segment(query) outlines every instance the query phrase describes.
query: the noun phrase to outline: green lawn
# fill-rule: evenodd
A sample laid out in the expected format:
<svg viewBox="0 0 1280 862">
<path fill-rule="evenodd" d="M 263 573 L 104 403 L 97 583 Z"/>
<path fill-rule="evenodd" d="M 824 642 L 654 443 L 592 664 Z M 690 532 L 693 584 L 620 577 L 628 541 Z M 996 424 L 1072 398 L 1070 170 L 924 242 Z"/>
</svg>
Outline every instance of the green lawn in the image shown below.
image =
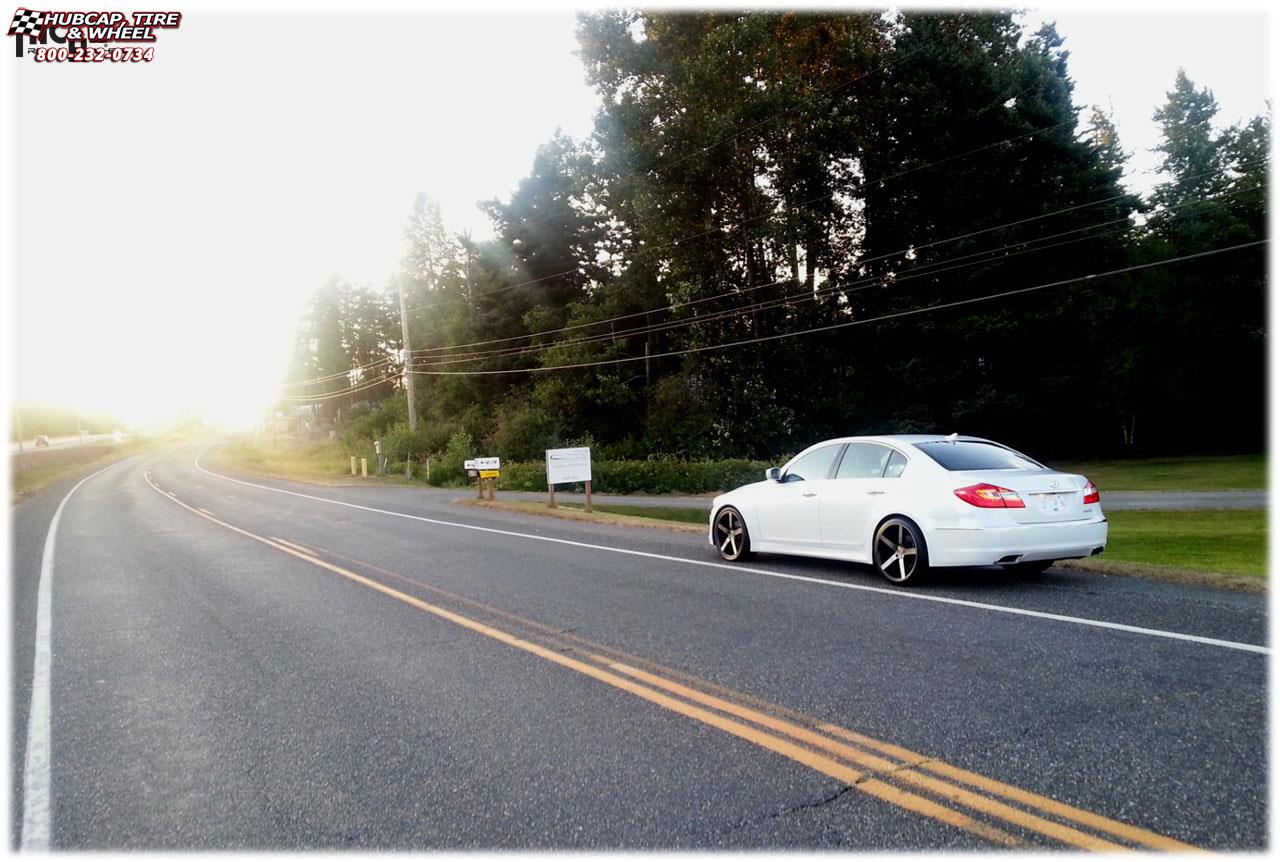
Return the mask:
<svg viewBox="0 0 1280 862">
<path fill-rule="evenodd" d="M 334 441 L 303 442 L 291 437 L 282 437 L 275 441 L 265 440 L 255 443 L 246 439 L 234 441 L 215 449 L 211 454 L 214 460 L 250 471 L 284 478 L 299 479 L 335 480 L 350 476 L 350 454 L 342 443 Z M 372 477 L 375 465 L 371 457 L 368 466 Z"/>
<path fill-rule="evenodd" d="M 1267 514 L 1265 510 L 1200 510 L 1168 511 L 1140 510 L 1107 512 L 1109 523 L 1108 545 L 1099 560 L 1152 564 L 1188 570 L 1267 577 Z"/>
<path fill-rule="evenodd" d="M 1071 463 L 1053 463 L 1048 466 L 1067 472 L 1085 475 L 1105 493 L 1109 491 L 1238 490 L 1264 490 L 1267 486 L 1267 463 L 1265 454 L 1239 456 L 1212 456 Z"/>
</svg>

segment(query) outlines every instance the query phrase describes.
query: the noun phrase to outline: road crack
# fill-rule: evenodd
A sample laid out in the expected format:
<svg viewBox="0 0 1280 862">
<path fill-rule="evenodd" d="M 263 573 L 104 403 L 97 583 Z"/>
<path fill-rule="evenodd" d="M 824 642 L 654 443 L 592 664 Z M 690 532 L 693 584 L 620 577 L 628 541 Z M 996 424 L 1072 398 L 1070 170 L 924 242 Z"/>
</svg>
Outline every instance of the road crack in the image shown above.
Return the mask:
<svg viewBox="0 0 1280 862">
<path fill-rule="evenodd" d="M 779 811 L 772 812 L 746 819 L 732 826 L 722 834 L 726 837 L 743 830 L 760 824 L 774 821 L 807 811 L 814 811 L 829 806 L 838 801 L 848 793 L 855 789 L 855 785 L 841 784 L 831 792 L 818 799 L 789 806 Z"/>
</svg>

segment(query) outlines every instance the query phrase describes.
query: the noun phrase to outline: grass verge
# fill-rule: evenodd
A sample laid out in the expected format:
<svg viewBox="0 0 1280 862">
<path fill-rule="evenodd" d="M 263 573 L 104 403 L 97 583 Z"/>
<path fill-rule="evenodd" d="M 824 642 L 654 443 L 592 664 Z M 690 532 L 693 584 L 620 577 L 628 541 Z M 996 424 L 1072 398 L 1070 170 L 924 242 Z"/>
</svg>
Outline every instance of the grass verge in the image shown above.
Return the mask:
<svg viewBox="0 0 1280 862">
<path fill-rule="evenodd" d="M 337 441 L 306 442 L 291 438 L 279 438 L 275 444 L 258 444 L 246 439 L 236 440 L 217 446 L 208 453 L 207 460 L 215 465 L 238 469 L 271 478 L 300 481 L 321 485 L 378 484 L 387 485 L 401 485 L 412 484 L 400 473 L 368 477 L 350 476 L 350 454 L 344 445 Z"/>
<path fill-rule="evenodd" d="M 1141 510 L 1108 512 L 1109 527 L 1108 544 L 1102 560 L 1185 570 L 1243 576 L 1265 580 L 1267 575 L 1267 511 L 1259 509 L 1244 510 L 1187 510 L 1165 511 Z"/>
<path fill-rule="evenodd" d="M 1059 564 L 1061 567 L 1105 575 L 1113 575 L 1197 586 L 1209 587 L 1256 594 L 1268 593 L 1267 579 L 1255 576 L 1187 570 L 1174 567 L 1108 560 L 1104 557 L 1065 561 Z"/>
<path fill-rule="evenodd" d="M 1085 475 L 1105 492 L 1134 491 L 1188 491 L 1265 490 L 1267 486 L 1267 461 L 1265 455 L 1243 455 L 1080 462 L 1048 465 L 1065 472 Z"/>
<path fill-rule="evenodd" d="M 122 460 L 147 449 L 177 438 L 169 435 L 161 436 L 134 435 L 125 443 L 61 449 L 36 454 L 57 456 L 47 464 L 33 465 L 19 472 L 13 470 L 11 461 L 11 506 L 16 505 L 44 488 L 68 478 L 87 473 L 116 461 Z"/>
<path fill-rule="evenodd" d="M 562 504 L 552 509 L 542 502 L 507 500 L 482 500 L 474 498 L 464 498 L 453 501 L 460 505 L 570 520 L 617 526 L 627 526 L 669 530 L 674 532 L 705 533 L 707 529 L 707 515 L 696 510 L 685 510 L 699 515 L 698 521 L 665 519 L 651 516 L 640 516 L 604 510 L 609 509 L 638 510 L 647 512 L 651 510 L 676 511 L 675 507 L 606 506 L 593 506 L 594 512 L 588 513 L 579 506 Z"/>
</svg>

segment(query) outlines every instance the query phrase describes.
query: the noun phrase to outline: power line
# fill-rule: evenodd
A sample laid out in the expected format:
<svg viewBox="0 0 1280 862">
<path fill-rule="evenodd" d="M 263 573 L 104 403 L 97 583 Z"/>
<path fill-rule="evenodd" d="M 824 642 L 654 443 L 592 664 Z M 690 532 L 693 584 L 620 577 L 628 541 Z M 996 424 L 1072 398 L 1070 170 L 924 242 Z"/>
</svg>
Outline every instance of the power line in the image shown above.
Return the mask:
<svg viewBox="0 0 1280 862">
<path fill-rule="evenodd" d="M 460 355 L 451 354 L 428 360 L 421 358 L 412 368 L 436 367 L 483 360 L 533 355 L 557 348 L 612 341 L 736 317 L 809 301 L 814 301 L 840 293 L 850 293 L 931 276 L 958 269 L 995 263 L 1019 255 L 1036 253 L 1113 234 L 1130 229 L 1126 226 L 1070 240 L 1011 252 L 1006 250 L 1054 238 L 1064 234 L 1032 240 L 962 256 L 950 261 L 958 261 L 980 256 L 988 256 L 984 259 L 942 266 L 949 261 L 938 261 L 907 270 L 905 274 L 896 274 L 892 281 L 885 277 L 875 276 L 844 284 L 836 284 L 813 291 L 807 291 L 710 313 L 617 332 L 502 350 Z M 1104 227 L 1115 221 L 1087 228 Z"/>
<path fill-rule="evenodd" d="M 537 354 L 557 348 L 610 341 L 739 316 L 803 301 L 813 301 L 833 293 L 858 291 L 889 283 L 884 277 L 869 277 L 849 283 L 833 285 L 811 292 L 799 293 L 701 315 L 623 331 L 498 351 L 479 352 L 471 355 L 450 355 L 409 367 L 413 373 L 427 373 L 421 369 L 463 362 Z M 968 267 L 993 263 L 1023 254 L 1036 253 L 1125 231 L 1131 227 L 1125 217 L 971 253 L 924 264 L 894 275 L 894 284 Z M 358 383 L 345 389 L 314 396 L 282 396 L 291 400 L 322 400 L 346 395 L 365 390 L 395 379 L 398 375 L 392 374 L 375 381 Z M 1170 210 L 1203 205 L 1213 200 L 1238 194 L 1238 190 L 1219 193 L 1208 199 L 1188 201 L 1172 206 Z M 1116 225 L 1122 222 L 1123 226 L 1062 242 L 1043 245 L 1047 241 Z M 390 358 L 326 378 L 344 377 L 352 372 L 390 362 Z M 722 294 L 708 299 L 722 298 L 731 294 Z M 740 292 L 770 285 L 758 285 Z M 787 283 L 788 279 L 770 284 Z M 509 369 L 514 371 L 539 369 Z M 651 359 L 669 354 L 658 354 Z"/>
<path fill-rule="evenodd" d="M 791 333 L 782 333 L 720 344 L 669 351 L 648 356 L 622 357 L 613 359 L 561 365 L 524 368 L 465 371 L 429 371 L 413 370 L 409 373 L 431 376 L 473 376 L 518 373 L 532 373 L 565 370 L 650 360 L 730 348 L 796 337 L 899 318 L 1038 291 L 1191 260 L 1267 244 L 1271 240 L 1265 239 L 1217 249 L 1062 280 L 976 297 L 886 314 L 875 317 L 812 328 Z"/>
<path fill-rule="evenodd" d="M 388 356 L 375 362 L 325 376 L 297 381 L 291 381 L 281 384 L 282 388 L 308 385 L 337 379 L 378 367 L 392 361 L 393 358 Z"/>
<path fill-rule="evenodd" d="M 341 397 L 374 388 L 384 383 L 396 380 L 399 374 L 390 374 L 377 380 L 363 382 L 341 390 L 313 395 L 294 395 L 284 394 L 279 396 L 281 400 L 294 401 L 318 401 Z"/>
<path fill-rule="evenodd" d="M 740 296 L 745 293 L 790 282 L 788 278 L 747 287 L 739 288 L 711 296 L 667 305 L 663 307 L 532 333 L 433 348 L 424 348 L 413 351 L 415 358 L 426 359 L 444 352 L 534 338 L 545 335 L 551 335 L 578 329 L 600 326 L 638 317 L 661 313 L 730 297 Z M 976 252 L 957 258 L 946 258 L 921 266 L 932 266 L 966 258 L 1060 237 L 1128 220 L 1129 216 L 1070 230 L 1040 238 L 1020 240 L 999 248 Z M 933 246 L 1025 223 L 1031 219 L 1025 219 L 934 241 L 928 245 Z M 1222 192 L 1206 198 L 1175 205 L 1167 209 L 1198 205 L 1239 193 L 1239 190 Z M 857 261 L 858 265 L 904 254 L 926 246 L 914 246 Z M 1034 217 L 1040 219 L 1078 209 L 1084 205 L 1076 205 Z M 1115 199 L 1106 197 L 1102 202 Z M 870 277 L 876 282 L 880 277 Z"/>
<path fill-rule="evenodd" d="M 752 287 L 735 289 L 710 297 L 670 304 L 664 307 L 626 314 L 603 320 L 579 324 L 540 332 L 450 346 L 445 346 L 434 348 L 422 348 L 413 352 L 419 354 L 516 340 L 592 326 L 597 326 L 630 318 L 663 312 L 739 294 L 745 290 L 754 290 L 784 283 L 791 279 L 783 279 Z M 930 246 L 971 237 L 977 233 L 983 233 L 1018 225 L 1034 219 L 1028 219 L 996 226 L 974 233 L 969 233 L 932 242 Z M 909 246 L 895 251 L 857 261 L 859 265 L 909 253 L 917 249 L 929 246 Z M 1086 206 L 1087 204 L 1054 211 L 1034 218 L 1041 219 Z M 1115 198 L 1108 198 L 1094 203 L 1104 203 Z"/>
</svg>

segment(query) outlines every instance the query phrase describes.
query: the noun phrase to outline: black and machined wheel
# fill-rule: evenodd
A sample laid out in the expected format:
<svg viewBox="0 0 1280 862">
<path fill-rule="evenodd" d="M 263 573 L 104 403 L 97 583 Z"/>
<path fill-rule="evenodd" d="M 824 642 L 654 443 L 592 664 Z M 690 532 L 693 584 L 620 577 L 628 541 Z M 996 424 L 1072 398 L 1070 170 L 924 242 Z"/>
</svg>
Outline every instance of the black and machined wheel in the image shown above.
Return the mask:
<svg viewBox="0 0 1280 862">
<path fill-rule="evenodd" d="M 915 524 L 903 517 L 891 517 L 880 525 L 874 538 L 873 560 L 876 567 L 884 577 L 895 584 L 914 585 L 922 580 L 928 569 L 927 549 L 921 532 Z"/>
<path fill-rule="evenodd" d="M 1055 561 L 1051 560 L 1024 562 L 1006 565 L 1005 569 L 1012 574 L 1027 576 L 1039 575 L 1052 566 Z"/>
<path fill-rule="evenodd" d="M 718 513 L 714 522 L 713 535 L 720 555 L 724 560 L 735 562 L 750 558 L 750 538 L 745 524 L 739 511 L 731 507 L 725 507 Z"/>
</svg>

